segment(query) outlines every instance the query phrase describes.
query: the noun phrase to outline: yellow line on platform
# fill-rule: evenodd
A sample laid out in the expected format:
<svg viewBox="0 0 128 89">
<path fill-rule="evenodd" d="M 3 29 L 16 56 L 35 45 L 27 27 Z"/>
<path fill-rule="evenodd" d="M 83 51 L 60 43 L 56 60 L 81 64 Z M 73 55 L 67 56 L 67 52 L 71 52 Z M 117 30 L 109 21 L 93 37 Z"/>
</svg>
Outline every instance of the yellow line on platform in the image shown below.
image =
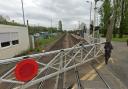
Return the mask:
<svg viewBox="0 0 128 89">
<path fill-rule="evenodd" d="M 80 80 L 93 80 L 97 75 L 94 69 L 92 70 L 83 76 Z M 103 67 L 104 63 L 105 62 L 101 63 L 98 67 L 95 68 L 99 69 Z M 76 89 L 76 85 L 77 86 L 75 83 L 72 89 Z"/>
<path fill-rule="evenodd" d="M 81 80 L 93 80 L 97 75 L 95 72 L 95 70 L 91 70 L 90 72 L 82 77 Z M 102 64 L 101 64 L 96 68 L 98 69 L 102 68 L 104 64 L 103 62 Z"/>
</svg>

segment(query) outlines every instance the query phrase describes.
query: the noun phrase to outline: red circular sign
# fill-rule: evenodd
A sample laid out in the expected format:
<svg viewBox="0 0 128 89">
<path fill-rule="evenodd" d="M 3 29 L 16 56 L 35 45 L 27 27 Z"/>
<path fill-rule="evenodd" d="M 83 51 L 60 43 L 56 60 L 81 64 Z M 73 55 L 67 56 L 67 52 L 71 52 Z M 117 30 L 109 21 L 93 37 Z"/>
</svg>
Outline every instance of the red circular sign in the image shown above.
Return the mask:
<svg viewBox="0 0 128 89">
<path fill-rule="evenodd" d="M 16 65 L 15 72 L 15 76 L 17 80 L 21 81 L 26 82 L 32 79 L 37 75 L 38 71 L 38 66 L 37 62 L 33 59 L 32 58 L 29 58 L 25 59 L 21 61 Z"/>
</svg>

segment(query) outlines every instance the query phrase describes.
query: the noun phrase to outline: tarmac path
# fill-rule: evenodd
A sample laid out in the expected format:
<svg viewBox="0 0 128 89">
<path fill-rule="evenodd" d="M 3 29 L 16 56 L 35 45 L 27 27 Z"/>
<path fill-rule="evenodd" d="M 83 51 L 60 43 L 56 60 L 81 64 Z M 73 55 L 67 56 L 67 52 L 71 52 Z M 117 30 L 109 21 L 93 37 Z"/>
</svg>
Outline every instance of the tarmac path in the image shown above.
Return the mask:
<svg viewBox="0 0 128 89">
<path fill-rule="evenodd" d="M 122 81 L 127 88 L 128 89 L 128 45 L 127 47 L 126 42 L 112 42 L 114 49 L 113 49 L 111 61 L 109 61 L 108 67 L 111 72 Z"/>
</svg>

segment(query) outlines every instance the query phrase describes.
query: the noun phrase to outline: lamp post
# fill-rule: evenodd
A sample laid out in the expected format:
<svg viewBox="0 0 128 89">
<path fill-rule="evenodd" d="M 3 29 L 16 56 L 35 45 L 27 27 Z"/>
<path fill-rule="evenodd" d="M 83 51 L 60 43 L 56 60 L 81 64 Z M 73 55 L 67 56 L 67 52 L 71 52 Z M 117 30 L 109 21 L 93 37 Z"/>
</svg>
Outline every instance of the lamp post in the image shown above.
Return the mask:
<svg viewBox="0 0 128 89">
<path fill-rule="evenodd" d="M 23 19 L 24 25 L 25 27 L 25 20 L 24 9 L 23 0 L 21 0 L 22 8 Z"/>
<path fill-rule="evenodd" d="M 92 11 L 92 1 L 86 1 L 86 2 L 91 4 L 90 9 L 90 23 L 91 25 L 91 21 Z M 90 30 L 88 30 L 88 34 L 90 34 Z"/>
<path fill-rule="evenodd" d="M 96 8 L 97 10 L 96 5 L 99 0 L 94 0 L 95 5 L 94 6 L 94 18 L 93 31 L 93 39 L 94 37 L 93 43 L 95 43 L 95 31 L 96 19 Z"/>
<path fill-rule="evenodd" d="M 100 0 L 94 0 L 94 16 L 93 27 L 93 31 L 92 35 L 93 39 L 93 44 L 95 41 L 95 29 L 96 17 L 96 3 Z M 90 2 L 91 3 L 90 14 L 90 25 L 91 23 L 91 18 L 92 6 L 92 2 L 90 1 L 86 1 L 88 4 Z M 90 31 L 89 32 L 90 34 Z"/>
<path fill-rule="evenodd" d="M 95 0 L 94 4 L 95 2 L 94 7 L 94 17 L 93 30 L 93 43 L 95 43 L 95 28 L 96 16 L 96 0 Z"/>
</svg>

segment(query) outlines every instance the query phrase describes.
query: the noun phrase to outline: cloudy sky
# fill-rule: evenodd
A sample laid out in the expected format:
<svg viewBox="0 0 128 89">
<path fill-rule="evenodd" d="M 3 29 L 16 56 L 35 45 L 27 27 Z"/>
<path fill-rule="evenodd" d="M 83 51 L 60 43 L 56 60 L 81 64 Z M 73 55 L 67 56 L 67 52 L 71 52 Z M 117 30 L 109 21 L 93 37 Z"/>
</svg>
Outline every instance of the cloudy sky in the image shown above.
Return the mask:
<svg viewBox="0 0 128 89">
<path fill-rule="evenodd" d="M 57 26 L 58 20 L 62 20 L 64 29 L 69 30 L 77 27 L 79 22 L 85 22 L 88 26 L 89 22 L 89 20 L 90 12 L 89 14 L 91 4 L 90 4 L 86 2 L 87 0 L 24 0 L 25 18 L 26 19 L 28 19 L 30 24 L 34 25 L 51 26 L 51 18 L 52 20 L 53 26 Z M 9 16 L 11 20 L 13 19 L 18 22 L 23 23 L 22 16 L 21 4 L 21 0 L 0 0 L 0 15 L 7 16 Z M 93 3 L 93 0 L 88 0 L 88 1 L 92 1 Z M 93 15 L 93 10 L 92 13 Z M 92 17 L 93 19 L 93 16 Z"/>
</svg>

